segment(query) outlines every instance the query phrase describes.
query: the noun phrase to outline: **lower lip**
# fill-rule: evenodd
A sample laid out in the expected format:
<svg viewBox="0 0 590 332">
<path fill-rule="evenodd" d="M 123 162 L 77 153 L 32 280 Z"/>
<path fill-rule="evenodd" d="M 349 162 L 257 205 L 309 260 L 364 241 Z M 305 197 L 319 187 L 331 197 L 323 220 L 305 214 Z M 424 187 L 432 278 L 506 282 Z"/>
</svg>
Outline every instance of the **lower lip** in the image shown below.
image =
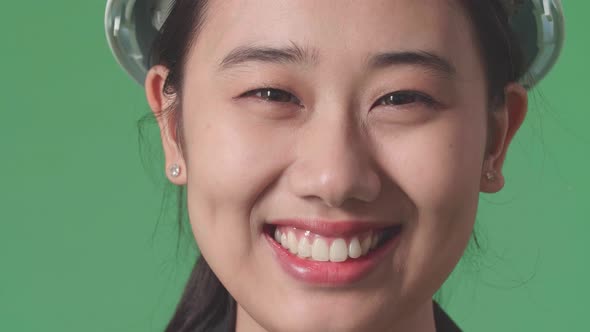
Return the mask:
<svg viewBox="0 0 590 332">
<path fill-rule="evenodd" d="M 375 250 L 369 252 L 366 256 L 342 262 L 321 262 L 298 257 L 280 245 L 266 231 L 264 233 L 280 265 L 284 271 L 296 279 L 307 283 L 325 286 L 341 286 L 359 281 L 371 272 L 388 252 L 396 247 L 403 229 L 391 239 Z"/>
</svg>

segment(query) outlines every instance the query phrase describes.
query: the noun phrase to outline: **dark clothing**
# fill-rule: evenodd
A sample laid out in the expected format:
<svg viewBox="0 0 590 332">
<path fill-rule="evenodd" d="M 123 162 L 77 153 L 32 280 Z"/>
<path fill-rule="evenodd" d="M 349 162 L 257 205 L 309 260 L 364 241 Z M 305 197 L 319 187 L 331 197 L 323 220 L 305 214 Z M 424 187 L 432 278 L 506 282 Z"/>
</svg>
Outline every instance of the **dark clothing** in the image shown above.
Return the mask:
<svg viewBox="0 0 590 332">
<path fill-rule="evenodd" d="M 435 320 L 436 332 L 461 332 L 461 330 L 439 305 L 434 301 L 433 302 L 434 316 Z"/>
</svg>

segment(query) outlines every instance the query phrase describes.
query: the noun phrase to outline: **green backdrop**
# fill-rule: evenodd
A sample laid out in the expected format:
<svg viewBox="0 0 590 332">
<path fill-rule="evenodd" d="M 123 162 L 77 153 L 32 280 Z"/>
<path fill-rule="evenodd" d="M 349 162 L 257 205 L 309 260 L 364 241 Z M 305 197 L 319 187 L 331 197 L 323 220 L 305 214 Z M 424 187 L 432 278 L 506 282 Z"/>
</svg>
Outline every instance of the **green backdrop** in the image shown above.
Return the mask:
<svg viewBox="0 0 590 332">
<path fill-rule="evenodd" d="M 0 291 L 0 331 L 161 331 L 174 308 L 195 255 L 189 237 L 176 253 L 176 222 L 166 216 L 157 224 L 161 200 L 163 170 L 156 158 L 154 168 L 143 169 L 138 146 L 136 122 L 148 109 L 142 89 L 120 70 L 106 44 L 103 26 L 104 1 L 14 1 L 3 4 L 0 37 L 1 82 L 0 95 Z M 589 83 L 589 1 L 566 0 L 567 38 L 561 62 L 533 94 L 529 115 L 507 159 L 507 187 L 498 195 L 482 195 L 478 226 L 483 249 L 469 251 L 442 291 L 442 301 L 451 315 L 466 331 L 590 331 L 586 318 L 590 289 L 589 244 L 590 226 L 590 184 Z"/>
</svg>

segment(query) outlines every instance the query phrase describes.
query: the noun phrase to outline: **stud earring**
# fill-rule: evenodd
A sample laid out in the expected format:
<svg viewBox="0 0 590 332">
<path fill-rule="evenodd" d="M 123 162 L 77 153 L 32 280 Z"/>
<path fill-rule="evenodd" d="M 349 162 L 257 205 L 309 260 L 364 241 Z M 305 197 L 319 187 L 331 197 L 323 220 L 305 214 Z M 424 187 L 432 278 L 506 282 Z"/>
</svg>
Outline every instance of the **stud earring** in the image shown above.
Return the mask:
<svg viewBox="0 0 590 332">
<path fill-rule="evenodd" d="M 487 180 L 491 182 L 497 181 L 496 180 L 496 178 L 497 174 L 495 170 L 489 170 L 491 171 L 487 171 L 485 175 Z"/>
<path fill-rule="evenodd" d="M 170 175 L 173 177 L 178 177 L 180 173 L 180 169 L 179 165 L 175 163 L 176 164 L 172 164 L 169 169 Z"/>
</svg>

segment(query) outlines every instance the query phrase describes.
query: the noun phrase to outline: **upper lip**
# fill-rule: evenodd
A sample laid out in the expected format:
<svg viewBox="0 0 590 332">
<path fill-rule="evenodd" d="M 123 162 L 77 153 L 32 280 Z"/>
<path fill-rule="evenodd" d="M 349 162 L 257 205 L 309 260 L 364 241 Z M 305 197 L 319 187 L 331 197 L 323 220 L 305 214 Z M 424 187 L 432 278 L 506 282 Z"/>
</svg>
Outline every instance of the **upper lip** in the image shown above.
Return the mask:
<svg viewBox="0 0 590 332">
<path fill-rule="evenodd" d="M 289 226 L 304 230 L 308 230 L 316 234 L 323 236 L 330 237 L 347 236 L 362 233 L 368 231 L 372 231 L 379 230 L 400 225 L 401 224 L 396 224 L 374 221 L 350 220 L 333 220 L 314 218 L 300 218 L 288 219 L 274 219 L 267 222 L 269 224 L 279 226 Z"/>
</svg>

